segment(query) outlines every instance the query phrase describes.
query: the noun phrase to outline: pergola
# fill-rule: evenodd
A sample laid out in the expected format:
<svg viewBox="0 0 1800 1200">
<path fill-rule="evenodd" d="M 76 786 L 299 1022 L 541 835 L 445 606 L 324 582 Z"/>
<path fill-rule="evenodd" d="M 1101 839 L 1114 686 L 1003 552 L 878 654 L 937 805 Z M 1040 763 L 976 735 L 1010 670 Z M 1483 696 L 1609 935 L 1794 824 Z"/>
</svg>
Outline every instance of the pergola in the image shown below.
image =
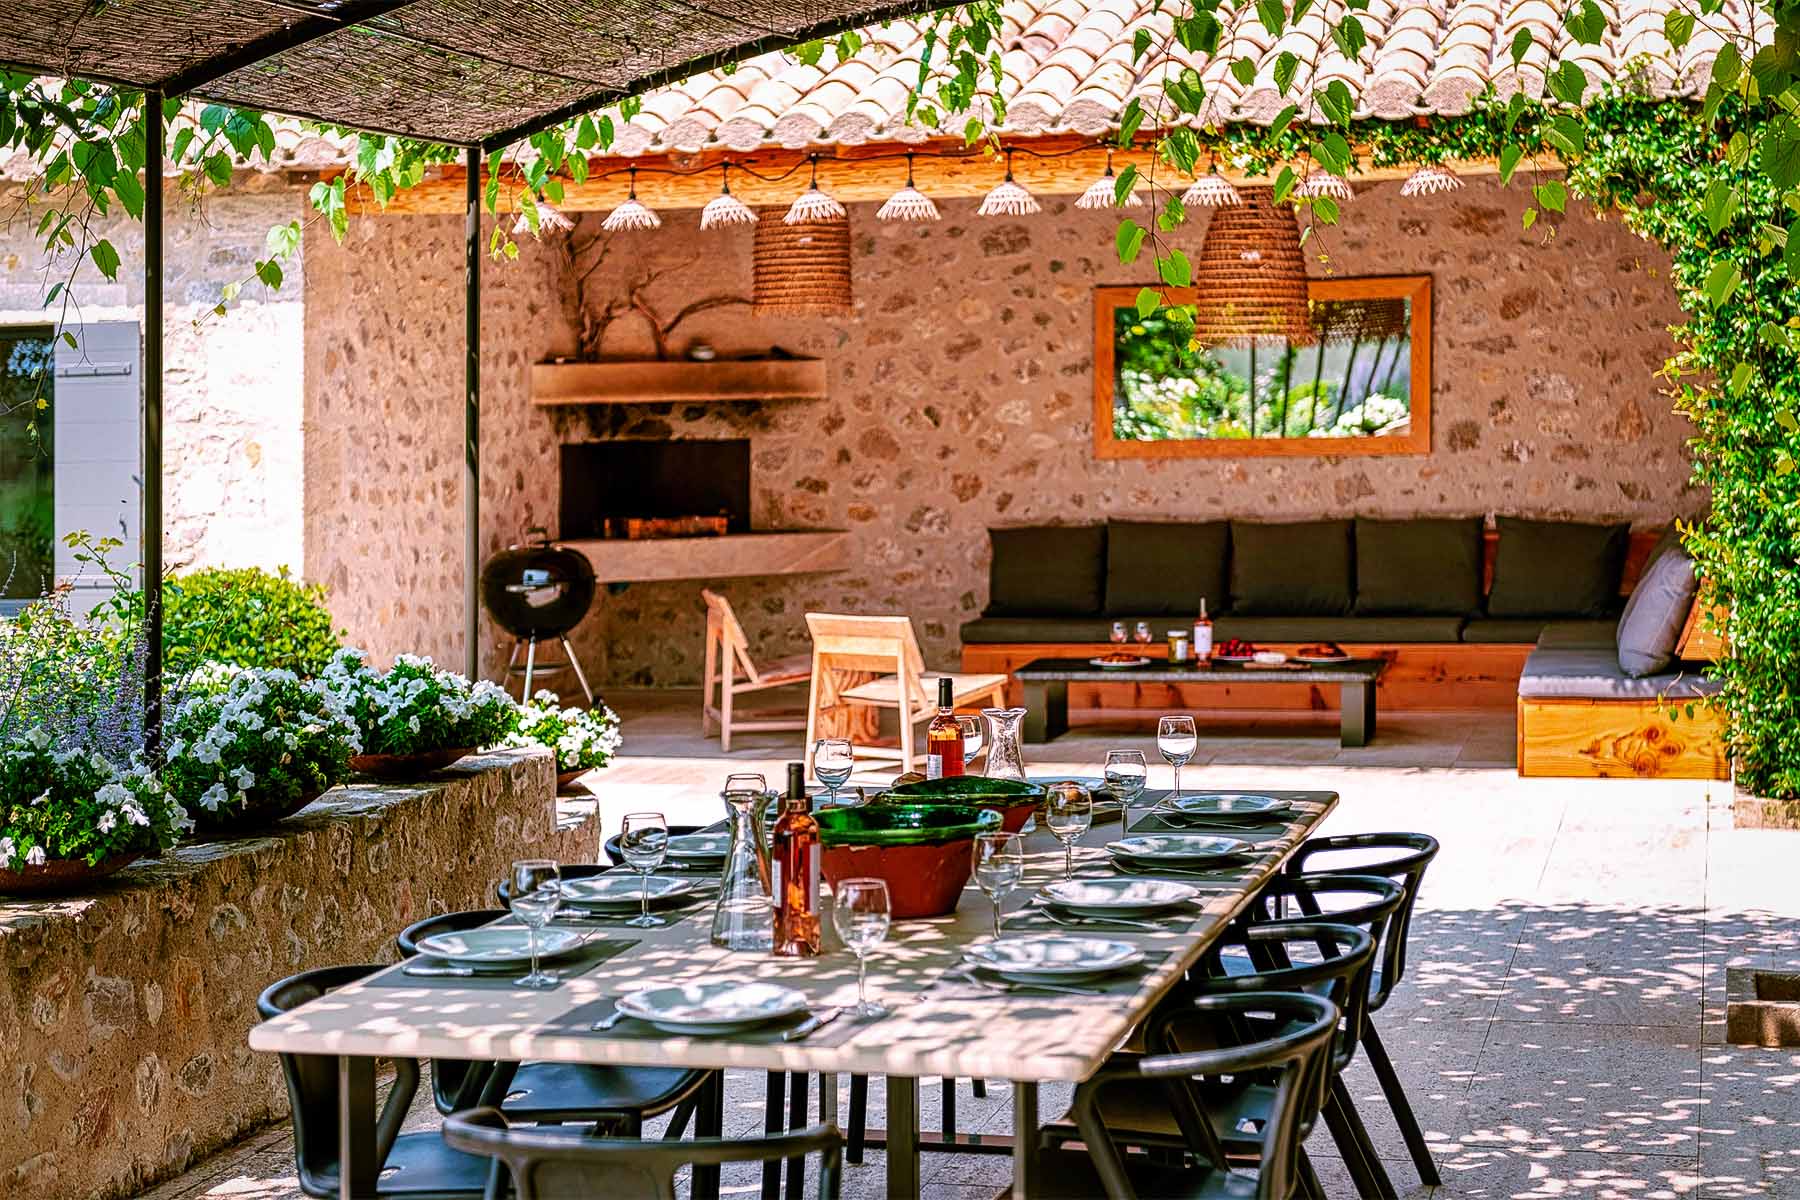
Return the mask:
<svg viewBox="0 0 1800 1200">
<path fill-rule="evenodd" d="M 672 81 L 853 27 L 915 14 L 937 6 L 926 0 L 774 0 L 751 8 L 667 0 L 541 2 L 537 0 L 147 0 L 139 4 L 97 5 L 84 0 L 12 0 L 0 5 L 0 62 L 25 71 L 101 82 L 146 93 L 147 179 L 163 177 L 163 99 L 191 97 L 387 134 L 466 147 L 465 344 L 465 631 L 467 672 L 477 675 L 479 526 L 481 169 L 483 155 L 574 117 Z M 163 495 L 163 201 L 160 186 L 147 186 L 145 199 L 142 562 L 147 597 L 145 684 L 147 731 L 153 745 L 160 735 Z"/>
</svg>

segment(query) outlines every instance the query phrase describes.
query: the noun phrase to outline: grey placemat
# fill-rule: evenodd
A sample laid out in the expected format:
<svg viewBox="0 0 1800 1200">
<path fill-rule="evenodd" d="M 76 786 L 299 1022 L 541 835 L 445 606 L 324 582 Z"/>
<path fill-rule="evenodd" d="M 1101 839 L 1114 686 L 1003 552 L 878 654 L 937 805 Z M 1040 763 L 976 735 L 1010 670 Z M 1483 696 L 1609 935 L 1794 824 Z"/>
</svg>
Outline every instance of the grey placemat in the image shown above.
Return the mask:
<svg viewBox="0 0 1800 1200">
<path fill-rule="evenodd" d="M 674 1037 L 704 1037 L 696 1034 L 674 1034 L 629 1016 L 607 1030 L 595 1031 L 592 1025 L 612 1015 L 616 1007 L 615 999 L 609 997 L 596 1000 L 570 1010 L 545 1025 L 543 1032 L 563 1036 L 662 1041 Z M 796 1044 L 811 1046 L 833 1047 L 845 1043 L 870 1022 L 861 1022 L 847 1010 Z M 785 1033 L 802 1023 L 812 1014 L 805 1012 L 767 1025 L 719 1036 L 717 1040 L 756 1045 L 781 1044 Z"/>
<path fill-rule="evenodd" d="M 976 973 L 979 982 L 972 981 L 964 964 L 946 970 L 921 996 L 922 1001 L 968 1000 L 1001 997 L 1042 1002 L 1048 1000 L 1080 1000 L 1084 996 L 1056 990 L 1038 990 L 1031 984 L 1012 985 L 986 972 Z M 1175 951 L 1149 950 L 1140 964 L 1099 978 L 1065 985 L 1055 983 L 1051 987 L 1067 987 L 1087 994 L 1128 996 L 1140 991 L 1145 975 L 1167 960 Z M 1072 936 L 1107 936 L 1103 930 L 1084 935 L 1076 930 L 1060 930 Z"/>
<path fill-rule="evenodd" d="M 412 959 L 365 980 L 365 986 L 386 987 L 505 990 L 516 988 L 518 979 L 529 969 L 525 966 L 510 967 L 504 971 L 480 972 L 470 976 L 444 975 L 408 975 L 403 972 L 408 964 L 439 966 L 439 960 Z M 560 977 L 558 987 L 569 980 L 585 974 L 601 964 L 639 944 L 639 939 L 597 934 L 595 938 L 577 949 L 555 958 L 544 958 L 541 965 L 547 970 L 556 970 Z"/>
</svg>

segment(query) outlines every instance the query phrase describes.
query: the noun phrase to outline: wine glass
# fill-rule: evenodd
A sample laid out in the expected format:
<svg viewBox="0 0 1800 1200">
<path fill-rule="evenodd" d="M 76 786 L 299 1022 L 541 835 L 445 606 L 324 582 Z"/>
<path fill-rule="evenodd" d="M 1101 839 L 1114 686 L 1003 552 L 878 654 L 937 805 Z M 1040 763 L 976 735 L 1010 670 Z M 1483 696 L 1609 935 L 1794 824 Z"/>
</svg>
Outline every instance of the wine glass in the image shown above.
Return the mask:
<svg viewBox="0 0 1800 1200">
<path fill-rule="evenodd" d="M 559 981 L 558 972 L 540 970 L 538 932 L 550 923 L 561 903 L 560 870 L 555 860 L 530 859 L 514 862 L 510 871 L 509 906 L 512 913 L 529 931 L 531 967 L 529 974 L 517 980 L 517 986 L 536 989 L 553 988 Z"/>
<path fill-rule="evenodd" d="M 1004 897 L 1021 882 L 1023 875 L 1023 856 L 1021 839 L 1018 834 L 1003 832 L 977 833 L 973 846 L 974 866 L 973 875 L 978 886 L 990 899 L 993 905 L 994 933 L 996 942 L 1001 938 L 1001 916 Z"/>
<path fill-rule="evenodd" d="M 1123 621 L 1113 621 L 1110 632 L 1110 640 L 1112 644 L 1123 645 L 1128 641 L 1128 637 L 1126 627 Z"/>
<path fill-rule="evenodd" d="M 974 757 L 982 748 L 984 740 L 983 718 L 973 715 L 960 715 L 955 718 L 963 739 L 963 754 L 966 771 L 972 765 Z"/>
<path fill-rule="evenodd" d="M 749 772 L 729 773 L 722 794 L 727 795 L 734 793 L 751 793 L 762 799 L 751 808 L 758 821 L 766 821 L 768 817 L 768 810 L 779 802 L 777 798 L 771 795 L 765 776 L 759 773 Z"/>
<path fill-rule="evenodd" d="M 1073 878 L 1073 847 L 1076 840 L 1092 826 L 1092 799 L 1087 789 L 1072 782 L 1058 782 L 1047 787 L 1046 823 L 1051 833 L 1062 843 L 1065 850 L 1065 880 Z"/>
<path fill-rule="evenodd" d="M 868 954 L 887 937 L 891 923 L 891 901 L 886 883 L 882 879 L 858 877 L 845 879 L 836 884 L 832 916 L 833 924 L 841 941 L 856 954 L 858 961 L 858 1003 L 851 1013 L 858 1019 L 870 1020 L 885 1016 L 890 1011 L 886 1005 L 868 1000 L 866 989 L 866 963 Z"/>
<path fill-rule="evenodd" d="M 813 770 L 818 779 L 826 785 L 828 791 L 826 804 L 837 805 L 838 789 L 848 781 L 854 769 L 854 752 L 851 742 L 845 739 L 830 738 L 818 740 L 815 744 L 813 759 Z"/>
<path fill-rule="evenodd" d="M 1141 645 L 1148 645 L 1152 640 L 1152 633 L 1148 622 L 1140 621 L 1134 626 L 1134 640 Z"/>
<path fill-rule="evenodd" d="M 666 925 L 666 918 L 648 913 L 649 876 L 665 860 L 670 834 L 665 819 L 661 813 L 641 812 L 628 814 L 623 819 L 619 843 L 621 854 L 628 866 L 641 876 L 640 915 L 624 923 L 632 927 L 651 928 Z"/>
<path fill-rule="evenodd" d="M 1191 759 L 1197 748 L 1197 732 L 1193 717 L 1186 715 L 1170 715 L 1159 718 L 1157 741 L 1159 753 L 1172 765 L 1174 772 L 1174 792 L 1165 802 L 1178 800 L 1182 795 L 1180 777 L 1181 767 Z"/>
<path fill-rule="evenodd" d="M 1140 799 L 1147 786 L 1147 764 L 1145 756 L 1141 751 L 1129 749 L 1108 750 L 1104 765 L 1104 777 L 1110 790 L 1118 797 L 1123 808 L 1124 828 L 1128 834 L 1132 825 L 1130 817 L 1133 804 Z"/>
</svg>

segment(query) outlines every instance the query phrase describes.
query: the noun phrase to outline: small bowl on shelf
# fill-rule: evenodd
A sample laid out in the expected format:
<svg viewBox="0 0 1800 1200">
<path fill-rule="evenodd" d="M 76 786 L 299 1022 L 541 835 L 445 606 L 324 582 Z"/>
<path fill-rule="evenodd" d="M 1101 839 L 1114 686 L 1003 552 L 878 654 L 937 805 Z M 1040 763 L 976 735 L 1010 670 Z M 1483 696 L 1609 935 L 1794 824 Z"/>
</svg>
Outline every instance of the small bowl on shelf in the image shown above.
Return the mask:
<svg viewBox="0 0 1800 1200">
<path fill-rule="evenodd" d="M 991 809 L 960 805 L 883 803 L 856 807 L 827 807 L 813 814 L 819 824 L 823 875 L 834 885 L 845 878 L 868 877 L 883 879 L 888 884 L 893 918 L 900 919 L 940 916 L 954 911 L 973 870 L 972 848 L 975 835 L 1001 829 L 1001 816 Z"/>
<path fill-rule="evenodd" d="M 964 775 L 897 785 L 885 792 L 882 802 L 900 804 L 970 806 L 1001 813 L 1004 831 L 1018 833 L 1041 806 L 1046 796 L 1043 785 L 1017 780 L 974 775 Z"/>
</svg>

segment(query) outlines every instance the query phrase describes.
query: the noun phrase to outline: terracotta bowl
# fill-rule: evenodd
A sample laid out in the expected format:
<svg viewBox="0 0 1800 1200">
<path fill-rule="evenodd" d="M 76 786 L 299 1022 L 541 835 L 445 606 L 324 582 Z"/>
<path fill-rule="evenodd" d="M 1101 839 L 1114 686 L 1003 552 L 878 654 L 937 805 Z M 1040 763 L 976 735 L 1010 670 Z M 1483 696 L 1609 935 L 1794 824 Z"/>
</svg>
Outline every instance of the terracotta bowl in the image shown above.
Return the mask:
<svg viewBox="0 0 1800 1200">
<path fill-rule="evenodd" d="M 976 833 L 999 830 L 1002 820 L 996 811 L 969 806 L 941 805 L 880 804 L 850 808 L 825 808 L 814 814 L 821 827 L 822 872 L 833 885 L 842 879 L 865 876 L 883 879 L 888 885 L 893 916 L 898 919 L 940 916 L 954 911 L 972 872 L 972 847 Z"/>
<path fill-rule="evenodd" d="M 405 755 L 382 754 L 353 756 L 348 763 L 353 771 L 389 781 L 413 781 L 440 770 L 475 752 L 475 747 L 456 747 Z"/>
<path fill-rule="evenodd" d="M 966 775 L 955 777 L 901 784 L 889 789 L 884 799 L 889 802 L 919 805 L 949 805 L 972 806 L 996 811 L 1001 814 L 1005 831 L 1019 833 L 1043 801 L 1047 793 L 1042 785 L 1017 780 Z"/>
<path fill-rule="evenodd" d="M 64 894 L 82 890 L 90 884 L 115 873 L 141 857 L 140 852 L 132 851 L 108 857 L 92 866 L 78 859 L 47 862 L 40 866 L 27 866 L 14 870 L 0 870 L 0 895 L 31 896 Z"/>
</svg>

